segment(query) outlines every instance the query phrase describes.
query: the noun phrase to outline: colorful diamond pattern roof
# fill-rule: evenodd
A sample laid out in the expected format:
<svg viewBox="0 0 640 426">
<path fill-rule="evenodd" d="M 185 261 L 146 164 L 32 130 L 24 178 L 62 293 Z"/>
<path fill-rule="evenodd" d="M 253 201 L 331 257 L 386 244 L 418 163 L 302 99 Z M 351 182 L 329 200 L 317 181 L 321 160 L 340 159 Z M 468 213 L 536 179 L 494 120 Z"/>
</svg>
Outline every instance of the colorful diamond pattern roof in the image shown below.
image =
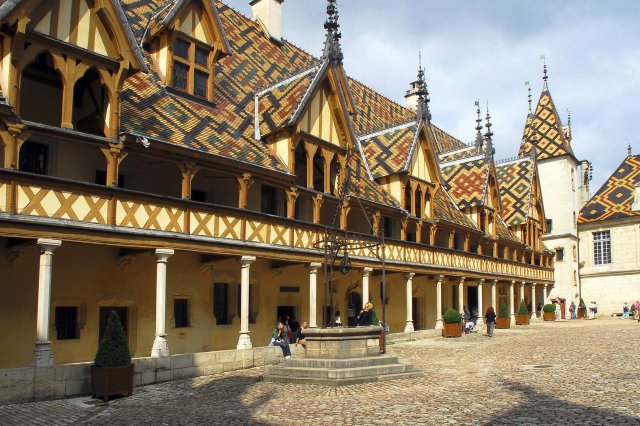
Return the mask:
<svg viewBox="0 0 640 426">
<path fill-rule="evenodd" d="M 571 147 L 564 135 L 561 121 L 554 103 L 548 90 L 544 90 L 541 95 L 533 117 L 527 119 L 523 134 L 523 138 L 518 156 L 530 155 L 534 145 L 536 148 L 536 158 L 540 160 L 550 158 L 561 156 L 567 154 L 573 155 Z"/>
<path fill-rule="evenodd" d="M 514 232 L 509 229 L 502 218 L 502 217 L 498 216 L 498 220 L 496 222 L 496 235 L 501 239 L 510 240 L 514 242 L 521 243 L 521 241 Z"/>
<path fill-rule="evenodd" d="M 369 161 L 369 167 L 374 178 L 386 176 L 398 173 L 404 170 L 407 164 L 407 159 L 416 136 L 417 124 L 409 124 L 384 132 L 380 132 L 373 134 L 373 136 L 360 139 L 360 143 L 365 156 Z"/>
<path fill-rule="evenodd" d="M 640 155 L 632 155 L 625 158 L 625 159 L 598 191 L 580 211 L 578 221 L 580 223 L 586 223 L 612 219 L 640 216 L 640 211 L 632 211 L 631 207 L 634 201 L 635 193 L 635 185 L 640 182 Z"/>
<path fill-rule="evenodd" d="M 443 130 L 436 126 L 432 126 L 435 138 L 436 150 L 439 153 L 448 152 L 461 149 L 467 147 L 467 145 Z"/>
<path fill-rule="evenodd" d="M 442 164 L 440 168 L 445 187 L 460 209 L 468 207 L 483 205 L 486 185 L 489 174 L 489 168 L 485 156 L 471 159 Z"/>
<path fill-rule="evenodd" d="M 446 163 L 467 158 L 473 157 L 479 155 L 478 150 L 476 146 L 472 145 L 473 146 L 466 146 L 463 148 L 457 149 L 453 151 L 445 152 L 441 153 L 438 157 L 440 163 Z"/>
<path fill-rule="evenodd" d="M 527 158 L 496 165 L 496 171 L 501 199 L 502 209 L 502 216 L 508 226 L 520 225 L 526 223 L 528 216 L 530 207 L 534 170 L 534 163 L 532 159 Z"/>
<path fill-rule="evenodd" d="M 477 230 L 477 226 L 459 210 L 450 196 L 445 193 L 444 188 L 436 192 L 434 199 L 434 219 L 437 221 L 444 221 Z"/>
</svg>

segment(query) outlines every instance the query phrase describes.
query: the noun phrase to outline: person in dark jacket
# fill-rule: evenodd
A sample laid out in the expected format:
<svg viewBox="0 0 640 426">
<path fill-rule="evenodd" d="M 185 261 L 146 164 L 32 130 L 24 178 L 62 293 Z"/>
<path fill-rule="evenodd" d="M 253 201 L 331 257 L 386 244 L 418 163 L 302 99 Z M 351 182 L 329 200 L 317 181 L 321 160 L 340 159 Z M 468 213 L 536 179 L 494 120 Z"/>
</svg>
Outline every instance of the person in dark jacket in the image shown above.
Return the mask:
<svg viewBox="0 0 640 426">
<path fill-rule="evenodd" d="M 370 326 L 372 318 L 371 317 L 371 309 L 372 305 L 370 303 L 366 303 L 364 307 L 360 313 L 357 318 L 357 326 Z"/>
<path fill-rule="evenodd" d="M 491 337 L 493 336 L 494 329 L 495 327 L 496 315 L 493 307 L 489 306 L 487 310 L 485 316 L 485 321 L 487 328 L 487 332 L 486 336 Z"/>
</svg>

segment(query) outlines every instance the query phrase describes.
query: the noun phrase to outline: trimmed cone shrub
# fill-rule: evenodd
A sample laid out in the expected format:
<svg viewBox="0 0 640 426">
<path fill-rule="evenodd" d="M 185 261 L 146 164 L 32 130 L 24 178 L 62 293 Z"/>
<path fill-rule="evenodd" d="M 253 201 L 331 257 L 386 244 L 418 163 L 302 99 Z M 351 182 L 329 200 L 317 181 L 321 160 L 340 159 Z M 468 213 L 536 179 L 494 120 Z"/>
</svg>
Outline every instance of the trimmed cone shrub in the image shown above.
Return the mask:
<svg viewBox="0 0 640 426">
<path fill-rule="evenodd" d="M 524 300 L 522 300 L 519 307 L 518 314 L 519 315 L 528 315 L 529 313 L 527 306 Z"/>
<path fill-rule="evenodd" d="M 129 365 L 131 362 L 131 355 L 129 349 L 127 340 L 123 328 L 115 311 L 112 311 L 106 326 L 105 334 L 99 346 L 94 362 L 96 367 L 117 367 Z"/>
<path fill-rule="evenodd" d="M 510 317 L 509 314 L 507 307 L 507 306 L 504 300 L 503 299 L 500 303 L 500 305 L 498 314 L 498 318 L 508 318 Z"/>
<path fill-rule="evenodd" d="M 555 312 L 556 310 L 556 305 L 554 304 L 545 304 L 543 307 L 543 312 Z"/>
<path fill-rule="evenodd" d="M 447 309 L 443 315 L 443 319 L 444 323 L 451 324 L 460 323 L 462 319 L 460 312 L 454 309 Z"/>
</svg>

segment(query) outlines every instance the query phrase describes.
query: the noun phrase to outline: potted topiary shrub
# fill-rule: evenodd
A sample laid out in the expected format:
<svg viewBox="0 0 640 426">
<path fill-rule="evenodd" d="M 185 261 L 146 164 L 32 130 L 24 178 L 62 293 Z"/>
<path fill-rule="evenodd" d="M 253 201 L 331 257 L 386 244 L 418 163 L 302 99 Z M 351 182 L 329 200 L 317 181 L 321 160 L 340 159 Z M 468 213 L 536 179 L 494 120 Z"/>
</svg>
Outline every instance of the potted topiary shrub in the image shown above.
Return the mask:
<svg viewBox="0 0 640 426">
<path fill-rule="evenodd" d="M 503 299 L 500 303 L 499 311 L 496 319 L 496 323 L 495 328 L 498 329 L 510 329 L 510 316 L 506 304 Z"/>
<path fill-rule="evenodd" d="M 524 300 L 522 300 L 519 307 L 518 313 L 516 316 L 516 325 L 529 325 L 530 319 L 530 315 L 526 304 Z"/>
<path fill-rule="evenodd" d="M 112 311 L 107 324 L 104 336 L 99 345 L 94 363 L 91 367 L 92 393 L 94 397 L 102 397 L 106 403 L 111 395 L 131 395 L 133 387 L 134 366 L 131 362 L 131 355 L 125 333 L 117 315 L 115 311 Z"/>
<path fill-rule="evenodd" d="M 543 317 L 544 321 L 554 321 L 555 319 L 556 313 L 555 315 L 556 309 L 556 305 L 554 304 L 545 304 L 543 307 Z"/>
<path fill-rule="evenodd" d="M 444 337 L 460 337 L 462 333 L 462 324 L 461 322 L 462 318 L 461 313 L 454 309 L 447 309 L 443 316 L 444 327 L 443 328 L 443 333 Z"/>
</svg>

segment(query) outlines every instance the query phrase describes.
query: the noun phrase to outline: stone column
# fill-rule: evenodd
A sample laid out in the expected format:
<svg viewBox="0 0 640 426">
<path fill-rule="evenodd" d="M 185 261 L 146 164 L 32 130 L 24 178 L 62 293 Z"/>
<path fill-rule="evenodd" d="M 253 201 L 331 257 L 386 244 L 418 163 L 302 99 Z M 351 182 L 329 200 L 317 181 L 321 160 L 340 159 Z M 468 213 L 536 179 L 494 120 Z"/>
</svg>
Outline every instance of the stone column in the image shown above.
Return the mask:
<svg viewBox="0 0 640 426">
<path fill-rule="evenodd" d="M 524 301 L 525 299 L 524 291 L 525 289 L 525 284 L 526 284 L 523 280 L 521 283 L 520 289 L 520 293 L 519 297 L 520 301 Z"/>
<path fill-rule="evenodd" d="M 407 314 L 406 319 L 406 323 L 404 331 L 407 332 L 413 332 L 414 330 L 413 318 L 412 305 L 412 280 L 415 274 L 413 273 L 405 273 L 406 283 L 406 310 Z"/>
<path fill-rule="evenodd" d="M 464 283 L 465 277 L 461 277 L 459 282 L 458 285 L 458 308 L 461 314 L 463 314 L 464 294 Z"/>
<path fill-rule="evenodd" d="M 510 321 L 512 326 L 516 325 L 515 324 L 515 319 L 514 302 L 515 294 L 514 296 L 515 285 L 515 281 L 511 280 L 509 287 L 509 305 Z"/>
<path fill-rule="evenodd" d="M 237 349 L 247 349 L 252 348 L 252 345 L 249 334 L 249 295 L 250 273 L 250 266 L 256 260 L 256 256 L 242 256 L 240 260 L 241 266 L 241 294 L 240 331 L 239 340 L 237 345 Z"/>
<path fill-rule="evenodd" d="M 435 330 L 443 330 L 442 309 L 442 281 L 444 277 L 443 275 L 439 275 L 435 277 L 437 281 L 436 284 L 436 317 Z"/>
<path fill-rule="evenodd" d="M 59 240 L 41 238 L 36 241 L 41 250 L 39 265 L 38 294 L 37 307 L 37 336 L 32 361 L 32 365 L 36 367 L 46 367 L 53 366 L 54 362 L 53 355 L 49 338 L 51 294 L 52 264 L 53 251 L 63 243 Z"/>
<path fill-rule="evenodd" d="M 477 324 L 479 325 L 483 325 L 484 323 L 483 296 L 483 286 L 485 279 L 480 279 L 477 286 L 478 290 L 478 315 Z"/>
<path fill-rule="evenodd" d="M 544 284 L 543 295 L 543 304 L 547 304 L 548 302 L 548 295 L 549 297 L 548 290 L 548 284 Z"/>
<path fill-rule="evenodd" d="M 323 264 L 314 262 L 309 264 L 310 275 L 309 278 L 309 293 L 310 297 L 309 302 L 309 327 L 313 328 L 317 327 L 317 271 Z"/>
<path fill-rule="evenodd" d="M 365 267 L 362 271 L 362 304 L 363 304 L 362 308 L 364 308 L 364 305 L 369 302 L 370 298 L 369 293 L 369 281 L 370 275 L 373 270 L 373 269 L 369 267 Z"/>
<path fill-rule="evenodd" d="M 536 283 L 532 283 L 531 290 L 531 304 L 532 308 L 531 313 L 531 319 L 536 320 L 534 319 L 538 319 L 537 315 L 536 302 Z"/>
<path fill-rule="evenodd" d="M 157 259 L 156 270 L 156 333 L 151 352 L 152 357 L 170 356 L 167 339 L 166 341 L 166 274 L 168 258 L 174 254 L 174 250 L 170 249 L 158 249 L 153 253 Z"/>
<path fill-rule="evenodd" d="M 496 288 L 498 280 L 493 279 L 491 286 L 491 302 L 494 309 L 496 313 L 496 315 L 499 310 L 499 308 L 497 305 L 497 290 Z"/>
</svg>

